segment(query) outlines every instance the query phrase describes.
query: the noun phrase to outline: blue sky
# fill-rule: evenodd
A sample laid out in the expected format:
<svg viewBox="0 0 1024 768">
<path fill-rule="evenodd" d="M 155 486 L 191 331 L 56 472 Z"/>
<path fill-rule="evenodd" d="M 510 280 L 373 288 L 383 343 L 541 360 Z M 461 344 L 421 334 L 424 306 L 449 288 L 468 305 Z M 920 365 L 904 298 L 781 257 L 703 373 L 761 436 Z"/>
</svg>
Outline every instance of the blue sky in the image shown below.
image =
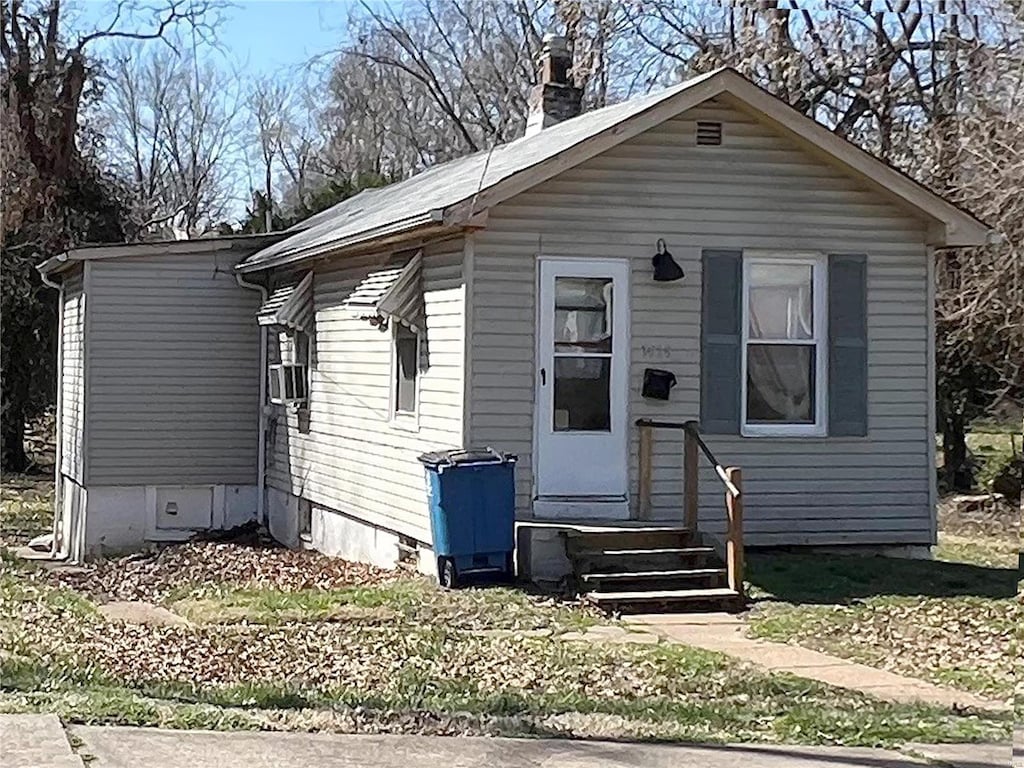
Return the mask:
<svg viewBox="0 0 1024 768">
<path fill-rule="evenodd" d="M 343 30 L 350 11 L 357 0 L 229 0 L 229 4 L 217 11 L 217 22 L 214 29 L 216 50 L 207 46 L 200 40 L 202 58 L 234 75 L 245 77 L 257 75 L 292 78 L 297 70 L 316 56 L 338 49 L 343 43 Z M 72 38 L 108 27 L 116 14 L 118 0 L 67 0 L 64 19 Z M 250 198 L 250 178 L 243 174 L 238 177 L 231 205 L 231 218 L 241 217 Z M 122 21 L 117 28 L 123 30 L 152 30 L 156 26 L 150 13 L 143 13 Z M 191 40 L 190 26 L 182 24 L 177 31 L 187 45 Z M 92 54 L 102 58 L 107 41 L 98 41 L 91 49 Z M 163 6 L 163 0 L 139 0 L 138 6 L 157 8 Z M 245 167 L 249 162 L 239 155 L 240 166 Z M 154 41 L 142 45 L 161 45 Z"/>
<path fill-rule="evenodd" d="M 216 27 L 217 42 L 230 62 L 250 72 L 273 73 L 283 69 L 302 65 L 312 57 L 338 47 L 341 41 L 344 23 L 350 9 L 356 0 L 236 0 L 220 12 L 222 21 Z M 68 20 L 77 31 L 90 31 L 112 20 L 116 4 L 110 0 L 79 0 L 69 8 Z M 144 27 L 140 19 L 134 26 Z"/>
<path fill-rule="evenodd" d="M 306 0 L 250 0 L 225 10 L 225 20 L 217 30 L 219 41 L 239 62 L 254 70 L 268 72 L 302 64 L 312 57 L 339 46 L 349 3 L 339 1 L 329 2 Z"/>
</svg>

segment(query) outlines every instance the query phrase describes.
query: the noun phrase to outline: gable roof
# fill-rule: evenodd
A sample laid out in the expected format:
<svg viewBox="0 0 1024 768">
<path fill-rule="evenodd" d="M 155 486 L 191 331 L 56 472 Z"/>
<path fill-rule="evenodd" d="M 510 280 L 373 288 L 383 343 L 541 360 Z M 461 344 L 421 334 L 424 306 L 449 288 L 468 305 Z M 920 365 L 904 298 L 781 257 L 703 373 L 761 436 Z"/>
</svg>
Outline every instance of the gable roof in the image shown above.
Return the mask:
<svg viewBox="0 0 1024 768">
<path fill-rule="evenodd" d="M 726 94 L 740 106 L 852 175 L 922 215 L 934 225 L 928 230 L 931 244 L 939 246 L 984 245 L 990 229 L 979 219 L 789 106 L 732 69 L 723 68 L 661 91 L 586 113 L 529 136 L 435 166 L 399 183 L 364 191 L 308 219 L 291 229 L 294 234 L 250 256 L 237 267 L 242 271 L 251 271 L 325 255 L 387 237 L 470 225 L 478 213 L 595 156 L 711 98 Z"/>
</svg>

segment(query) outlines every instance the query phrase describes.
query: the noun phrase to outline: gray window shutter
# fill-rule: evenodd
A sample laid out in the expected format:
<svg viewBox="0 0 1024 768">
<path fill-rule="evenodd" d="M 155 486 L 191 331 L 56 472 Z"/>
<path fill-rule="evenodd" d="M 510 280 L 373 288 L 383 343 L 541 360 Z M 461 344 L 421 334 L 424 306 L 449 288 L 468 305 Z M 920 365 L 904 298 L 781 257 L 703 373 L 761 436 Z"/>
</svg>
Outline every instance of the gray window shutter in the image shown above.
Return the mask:
<svg viewBox="0 0 1024 768">
<path fill-rule="evenodd" d="M 703 250 L 701 351 L 700 424 L 702 431 L 713 434 L 739 434 L 741 407 L 741 350 L 742 250 Z"/>
<path fill-rule="evenodd" d="M 866 255 L 831 254 L 828 261 L 828 327 L 829 337 L 828 408 L 829 416 L 828 433 L 832 436 L 865 436 L 867 432 L 867 277 Z"/>
</svg>

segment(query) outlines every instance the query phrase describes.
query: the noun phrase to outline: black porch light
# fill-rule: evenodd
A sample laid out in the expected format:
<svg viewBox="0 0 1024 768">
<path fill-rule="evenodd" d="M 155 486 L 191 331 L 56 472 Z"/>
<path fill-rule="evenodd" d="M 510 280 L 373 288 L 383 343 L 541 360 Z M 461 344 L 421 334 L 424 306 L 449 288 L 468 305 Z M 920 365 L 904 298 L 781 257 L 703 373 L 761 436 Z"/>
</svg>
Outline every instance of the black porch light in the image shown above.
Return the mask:
<svg viewBox="0 0 1024 768">
<path fill-rule="evenodd" d="M 654 271 L 653 277 L 655 281 L 662 282 L 669 282 L 679 280 L 684 277 L 684 271 L 677 263 L 667 249 L 664 239 L 658 238 L 656 245 L 657 251 L 652 260 Z"/>
</svg>

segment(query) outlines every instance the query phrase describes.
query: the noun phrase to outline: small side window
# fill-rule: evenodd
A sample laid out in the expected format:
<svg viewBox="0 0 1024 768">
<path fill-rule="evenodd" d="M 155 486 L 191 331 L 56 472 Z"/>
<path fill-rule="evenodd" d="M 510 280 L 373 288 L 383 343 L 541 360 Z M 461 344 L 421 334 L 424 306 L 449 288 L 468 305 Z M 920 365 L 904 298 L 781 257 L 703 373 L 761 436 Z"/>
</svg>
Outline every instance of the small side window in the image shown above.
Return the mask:
<svg viewBox="0 0 1024 768">
<path fill-rule="evenodd" d="M 416 414 L 419 343 L 418 334 L 400 323 L 396 323 L 394 340 L 395 354 L 395 391 L 394 410 L 396 414 Z"/>
</svg>

